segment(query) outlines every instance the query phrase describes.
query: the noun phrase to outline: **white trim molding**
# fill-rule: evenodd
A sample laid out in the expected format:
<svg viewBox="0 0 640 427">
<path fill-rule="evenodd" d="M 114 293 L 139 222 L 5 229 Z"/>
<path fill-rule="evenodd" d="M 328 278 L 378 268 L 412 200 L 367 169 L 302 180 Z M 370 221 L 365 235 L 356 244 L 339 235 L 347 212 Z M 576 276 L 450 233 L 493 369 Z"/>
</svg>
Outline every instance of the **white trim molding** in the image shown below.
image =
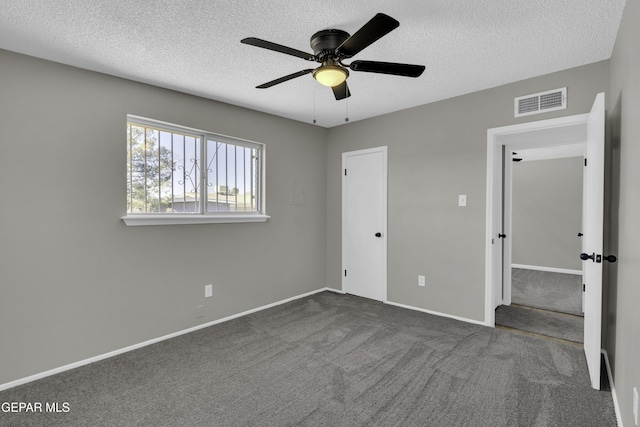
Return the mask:
<svg viewBox="0 0 640 427">
<path fill-rule="evenodd" d="M 615 387 L 612 373 L 609 360 L 607 351 L 605 349 L 601 349 L 601 353 L 603 354 L 607 373 L 612 396 L 617 422 L 618 427 L 623 427 L 623 423 L 617 395 Z"/>
<path fill-rule="evenodd" d="M 451 318 L 452 319 L 468 323 L 477 324 L 477 325 L 486 326 L 486 323 L 483 321 L 479 321 L 448 314 L 434 311 L 394 302 L 386 301 L 385 304 L 386 304 L 402 308 L 421 312 L 441 317 Z"/>
<path fill-rule="evenodd" d="M 230 223 L 240 223 L 265 222 L 271 217 L 267 215 L 255 214 L 215 215 L 204 215 L 200 214 L 186 215 L 130 215 L 132 214 L 121 217 L 127 226 L 171 225 L 188 224 Z"/>
</svg>

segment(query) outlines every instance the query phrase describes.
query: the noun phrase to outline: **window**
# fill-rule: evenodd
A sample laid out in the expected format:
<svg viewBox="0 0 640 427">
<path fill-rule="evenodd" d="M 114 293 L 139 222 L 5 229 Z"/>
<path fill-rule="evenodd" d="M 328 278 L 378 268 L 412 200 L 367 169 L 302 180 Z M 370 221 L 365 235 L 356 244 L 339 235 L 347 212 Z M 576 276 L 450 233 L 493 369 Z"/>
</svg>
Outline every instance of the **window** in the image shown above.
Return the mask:
<svg viewBox="0 0 640 427">
<path fill-rule="evenodd" d="M 128 115 L 127 126 L 127 214 L 122 218 L 127 225 L 155 225 L 187 223 L 234 222 L 252 222 L 265 221 L 269 218 L 264 214 L 263 161 L 264 146 L 261 144 Z"/>
</svg>

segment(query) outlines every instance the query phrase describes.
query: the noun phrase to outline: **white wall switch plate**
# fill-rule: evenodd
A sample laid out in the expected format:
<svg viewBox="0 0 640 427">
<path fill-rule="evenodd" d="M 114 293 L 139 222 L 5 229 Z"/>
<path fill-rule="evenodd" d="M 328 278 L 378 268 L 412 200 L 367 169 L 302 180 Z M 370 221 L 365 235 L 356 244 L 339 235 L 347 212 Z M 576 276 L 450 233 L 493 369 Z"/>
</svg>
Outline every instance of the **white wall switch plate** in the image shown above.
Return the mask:
<svg viewBox="0 0 640 427">
<path fill-rule="evenodd" d="M 467 205 L 467 195 L 459 195 L 458 198 L 458 206 L 460 206 L 462 207 Z"/>
<path fill-rule="evenodd" d="M 425 276 L 421 275 L 419 275 L 418 278 L 418 286 L 424 287 L 425 285 Z"/>
<path fill-rule="evenodd" d="M 205 298 L 213 297 L 212 296 L 212 284 L 210 284 L 205 286 Z"/>
</svg>

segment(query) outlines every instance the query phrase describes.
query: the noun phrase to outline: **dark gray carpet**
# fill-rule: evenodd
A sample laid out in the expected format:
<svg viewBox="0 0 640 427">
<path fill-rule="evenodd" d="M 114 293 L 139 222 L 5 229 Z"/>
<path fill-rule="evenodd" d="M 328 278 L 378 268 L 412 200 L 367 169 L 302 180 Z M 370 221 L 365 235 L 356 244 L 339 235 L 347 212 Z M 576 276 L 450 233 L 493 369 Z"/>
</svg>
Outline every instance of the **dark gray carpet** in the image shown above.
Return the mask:
<svg viewBox="0 0 640 427">
<path fill-rule="evenodd" d="M 538 271 L 533 270 L 512 268 L 512 303 L 549 310 L 579 315 L 582 314 L 582 276 L 569 274 Z"/>
<path fill-rule="evenodd" d="M 573 346 L 416 312 L 352 296 L 325 292 L 185 335 L 0 393 L 0 402 L 69 402 L 69 413 L 11 414 L 0 413 L 1 425 L 132 426 L 432 426 L 437 427 L 460 426 L 488 427 L 505 426 L 616 426 L 615 415 L 610 392 L 591 390 L 583 351 Z"/>
<path fill-rule="evenodd" d="M 561 313 L 536 309 L 523 306 L 511 305 L 511 306 L 499 306 L 496 311 L 496 324 L 543 335 L 571 341 L 578 343 L 583 343 L 584 329 L 584 321 L 583 317 Z"/>
</svg>

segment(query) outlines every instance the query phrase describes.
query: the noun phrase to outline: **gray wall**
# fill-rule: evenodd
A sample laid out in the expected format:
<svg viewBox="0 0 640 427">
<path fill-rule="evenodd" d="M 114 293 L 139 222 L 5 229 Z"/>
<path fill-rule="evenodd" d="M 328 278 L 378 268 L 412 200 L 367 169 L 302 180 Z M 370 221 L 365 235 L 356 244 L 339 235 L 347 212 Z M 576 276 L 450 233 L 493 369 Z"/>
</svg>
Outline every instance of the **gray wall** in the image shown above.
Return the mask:
<svg viewBox="0 0 640 427">
<path fill-rule="evenodd" d="M 640 157 L 640 51 L 637 44 L 640 39 L 640 1 L 627 1 L 622 21 L 611 60 L 611 95 L 609 99 L 612 113 L 610 119 L 612 154 L 610 191 L 611 195 L 610 252 L 618 256 L 618 262 L 609 267 L 609 287 L 607 330 L 607 348 L 613 367 L 615 385 L 624 425 L 633 427 L 632 398 L 632 389 L 637 386 L 640 393 L 640 366 L 638 362 L 640 353 L 640 312 L 638 308 L 640 301 L 640 253 L 638 249 L 640 240 L 640 190 L 640 169 L 637 164 Z"/>
<path fill-rule="evenodd" d="M 597 92 L 606 92 L 609 87 L 608 60 L 414 108 L 333 128 L 328 131 L 327 220 L 327 283 L 329 287 L 341 288 L 341 152 L 385 145 L 389 147 L 388 217 L 388 300 L 395 302 L 484 322 L 485 275 L 486 175 L 487 129 L 511 124 L 589 112 Z M 515 119 L 513 112 L 513 97 L 568 86 L 568 109 Z M 457 207 L 458 194 L 468 195 L 468 207 Z M 417 287 L 417 275 L 427 276 L 427 287 Z M 428 72 L 417 83 L 429 84 Z"/>
<path fill-rule="evenodd" d="M 31 375 L 324 287 L 325 271 L 326 130 L 317 127 L 174 92 L 11 53 L 0 50 L 0 242 L 0 333 L 1 353 L 0 384 Z M 267 156 L 267 223 L 126 227 L 120 218 L 126 211 L 126 113 L 143 116 L 265 143 Z M 306 182 L 306 206 L 291 206 L 291 180 Z M 204 285 L 213 283 L 213 298 L 204 299 Z M 196 319 L 196 306 L 204 304 L 204 318 Z"/>
<path fill-rule="evenodd" d="M 581 241 L 577 236 L 582 227 L 583 157 L 514 162 L 512 182 L 513 187 L 512 208 L 512 262 L 516 264 L 577 270 L 582 270 L 582 265 L 578 255 L 581 251 Z"/>
</svg>

